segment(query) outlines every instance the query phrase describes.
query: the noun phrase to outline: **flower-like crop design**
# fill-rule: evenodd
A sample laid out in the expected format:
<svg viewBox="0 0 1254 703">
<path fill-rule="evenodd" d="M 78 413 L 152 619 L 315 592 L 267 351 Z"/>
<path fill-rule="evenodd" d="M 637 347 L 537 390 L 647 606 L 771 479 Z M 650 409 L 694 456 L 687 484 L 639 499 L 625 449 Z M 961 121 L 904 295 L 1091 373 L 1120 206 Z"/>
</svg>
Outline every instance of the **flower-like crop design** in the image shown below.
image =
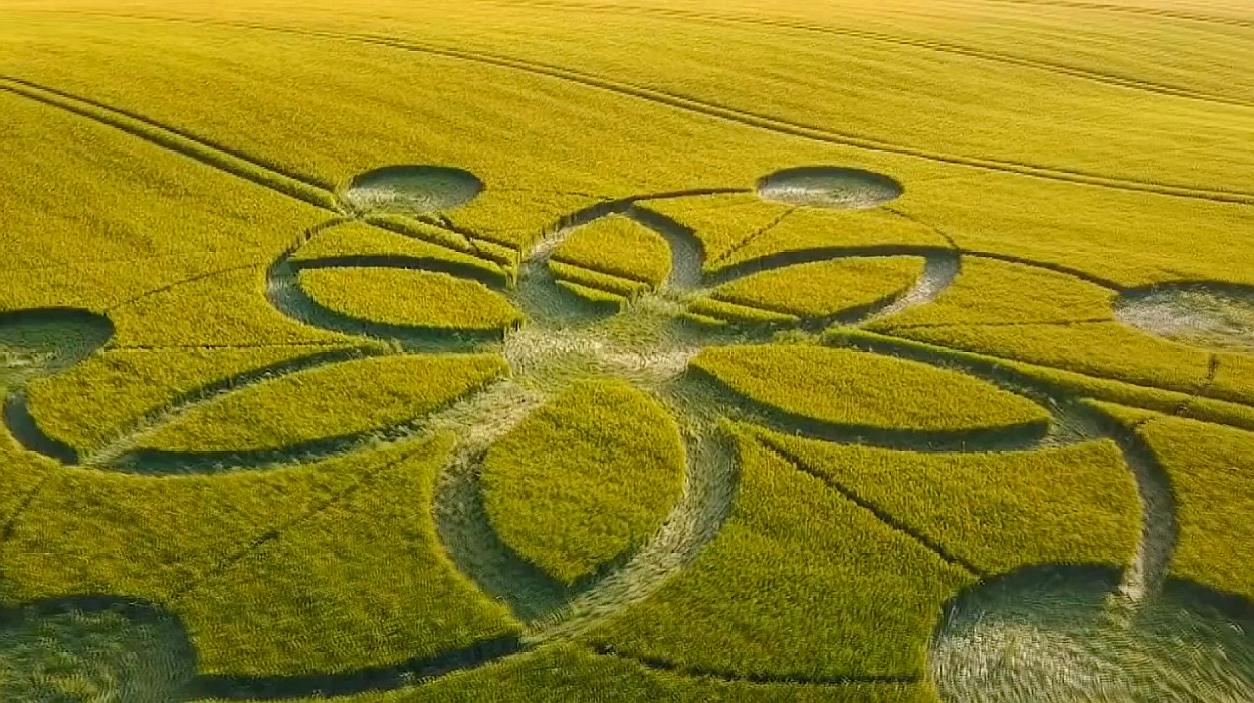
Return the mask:
<svg viewBox="0 0 1254 703">
<path fill-rule="evenodd" d="M 547 642 L 578 638 L 634 604 L 643 603 L 698 559 L 733 511 L 739 472 L 734 434 L 754 428 L 831 443 L 934 453 L 1021 453 L 1114 437 L 1135 477 L 1144 508 L 1138 551 L 1117 585 L 1117 599 L 1134 605 L 1153 598 L 1163 584 L 1175 534 L 1169 489 L 1138 439 L 1056 386 L 980 356 L 956 354 L 858 330 L 861 325 L 934 301 L 959 275 L 964 253 L 943 233 L 892 207 L 906 189 L 891 177 L 851 168 L 795 168 L 764 176 L 755 187 L 644 195 L 603 202 L 563 217 L 525 253 L 510 252 L 452 224 L 441 214 L 472 201 L 485 188 L 474 175 L 454 168 L 418 166 L 381 168 L 353 179 L 341 195 L 345 213 L 309 230 L 268 268 L 267 295 L 274 308 L 303 324 L 381 341 L 371 355 L 500 354 L 508 364 L 508 373 L 399 426 L 332 436 L 280 451 L 140 452 L 138 439 L 161 428 L 160 421 L 288 372 L 352 361 L 356 354 L 329 354 L 205 387 L 90 457 L 81 457 L 40 431 L 21 384 L 10 389 L 5 419 L 26 447 L 67 463 L 134 471 L 184 473 L 227 467 L 258 468 L 343 454 L 415 434 L 451 429 L 458 441 L 436 487 L 433 510 L 442 546 L 459 571 L 523 622 L 523 635 L 446 656 L 418 659 L 389 668 L 322 676 L 210 677 L 179 683 L 194 691 L 241 698 L 385 688 L 522 653 Z M 647 538 L 564 584 L 504 543 L 486 512 L 483 493 L 484 459 L 493 446 L 574 383 L 601 379 L 629 385 L 667 410 L 683 441 L 682 489 Z M 759 197 L 803 209 L 854 210 L 881 208 L 926 230 L 949 245 L 806 246 L 749 257 L 721 267 L 704 266 L 703 244 L 691 229 L 649 206 L 655 202 L 755 192 Z M 500 324 L 472 328 L 377 319 L 333 308 L 302 285 L 309 272 L 402 270 L 443 274 L 467 282 L 476 295 L 500 296 L 516 311 Z M 893 256 L 922 262 L 912 284 L 863 296 L 854 305 L 782 313 L 718 293 L 751 280 L 768 293 L 792 272 L 802 277 L 826 262 L 882 261 Z M 1032 411 L 985 427 L 977 421 L 948 422 L 946 405 L 897 427 L 861 410 L 858 397 L 824 397 L 823 393 L 849 393 L 879 377 L 959 383 Z M 662 278 L 613 291 L 597 284 L 615 277 L 553 258 L 570 236 L 612 221 L 643 229 L 666 244 L 669 261 Z M 363 218 L 400 235 L 416 236 L 405 221 L 441 231 L 449 255 L 357 254 L 311 257 L 306 247 Z M 87 357 L 110 338 L 109 322 L 86 312 L 43 310 L 7 315 L 2 324 L 10 334 L 52 325 L 69 330 L 79 343 L 51 345 L 42 374 L 58 373 Z M 835 479 L 830 488 L 978 582 L 995 575 L 955 554 Z M 841 410 L 825 413 L 791 396 L 753 358 L 804 360 L 790 370 L 816 376 L 791 386 L 812 389 L 819 403 Z M 944 690 L 960 691 L 968 674 L 938 635 L 933 672 Z M 865 364 L 856 382 L 832 385 L 845 364 Z M 770 450 L 802 468 L 784 445 Z M 876 403 L 892 406 L 891 390 L 883 390 Z M 454 319 L 466 310 L 442 310 Z"/>
</svg>

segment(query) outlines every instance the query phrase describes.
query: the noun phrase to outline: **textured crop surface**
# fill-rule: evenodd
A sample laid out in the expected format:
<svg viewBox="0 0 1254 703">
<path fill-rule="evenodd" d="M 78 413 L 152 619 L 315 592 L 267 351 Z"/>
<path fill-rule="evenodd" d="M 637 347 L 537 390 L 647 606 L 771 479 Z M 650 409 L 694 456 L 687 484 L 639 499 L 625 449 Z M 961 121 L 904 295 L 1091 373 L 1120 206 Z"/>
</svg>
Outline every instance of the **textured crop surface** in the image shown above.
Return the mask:
<svg viewBox="0 0 1254 703">
<path fill-rule="evenodd" d="M 459 279 L 444 273 L 383 269 L 345 267 L 303 271 L 299 278 L 300 284 L 312 298 L 334 312 L 351 317 L 394 325 L 452 330 L 497 330 L 517 324 L 522 317 L 507 302 L 477 282 Z"/>
<path fill-rule="evenodd" d="M 605 562 L 644 542 L 661 523 L 681 491 L 684 457 L 678 431 L 662 406 L 623 383 L 586 382 L 576 385 L 513 429 L 488 451 L 484 467 L 484 495 L 488 515 L 504 543 L 563 582 L 572 582 L 592 574 Z"/>
<path fill-rule="evenodd" d="M 0 701 L 48 703 L 539 701 L 832 701 L 840 703 L 1243 703 L 1254 700 L 1254 81 L 1254 11 L 1246 0 L 466 0 L 458 2 L 4 0 L 0 13 Z"/>
</svg>

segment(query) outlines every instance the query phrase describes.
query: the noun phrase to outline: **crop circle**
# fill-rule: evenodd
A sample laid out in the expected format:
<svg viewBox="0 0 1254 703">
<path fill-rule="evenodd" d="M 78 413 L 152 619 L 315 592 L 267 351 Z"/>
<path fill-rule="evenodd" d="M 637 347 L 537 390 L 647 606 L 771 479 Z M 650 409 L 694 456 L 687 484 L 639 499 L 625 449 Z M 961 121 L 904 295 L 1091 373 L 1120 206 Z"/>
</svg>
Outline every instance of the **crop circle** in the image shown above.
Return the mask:
<svg viewBox="0 0 1254 703">
<path fill-rule="evenodd" d="M 867 209 L 877 207 L 898 198 L 904 191 L 901 184 L 889 176 L 860 169 L 840 167 L 800 167 L 778 171 L 761 178 L 756 185 L 758 196 L 765 200 L 791 204 L 838 209 Z"/>
<path fill-rule="evenodd" d="M 1254 351 L 1254 287 L 1205 283 L 1182 283 L 1125 291 L 1115 303 L 1115 316 L 1119 321 L 1154 335 L 1199 346 L 1247 351 Z"/>
<path fill-rule="evenodd" d="M 428 213 L 454 209 L 471 201 L 483 191 L 484 183 L 469 171 L 449 167 L 425 165 L 396 165 L 383 167 L 362 173 L 351 179 L 343 191 L 342 198 L 353 209 L 360 212 Z"/>
</svg>

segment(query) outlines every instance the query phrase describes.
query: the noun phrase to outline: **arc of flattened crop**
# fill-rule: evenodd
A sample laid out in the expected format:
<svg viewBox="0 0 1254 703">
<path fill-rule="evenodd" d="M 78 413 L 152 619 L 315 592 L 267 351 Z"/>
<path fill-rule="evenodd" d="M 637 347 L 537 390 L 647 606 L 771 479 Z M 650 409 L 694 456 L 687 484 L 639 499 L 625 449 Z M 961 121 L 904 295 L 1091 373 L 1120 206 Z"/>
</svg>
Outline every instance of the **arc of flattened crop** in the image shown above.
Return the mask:
<svg viewBox="0 0 1254 703">
<path fill-rule="evenodd" d="M 889 316 L 933 301 L 953 284 L 961 270 L 961 253 L 948 247 L 875 245 L 852 247 L 823 247 L 791 251 L 757 257 L 716 271 L 705 277 L 707 284 L 713 286 L 729 283 L 753 275 L 804 264 L 849 259 L 903 256 L 923 258 L 923 270 L 910 287 L 902 291 L 891 293 L 871 302 L 837 311 L 829 315 L 802 319 L 801 326 L 815 332 L 820 332 L 834 324 L 856 325 Z"/>
<path fill-rule="evenodd" d="M 1078 402 L 1067 388 L 1031 377 L 993 359 L 906 343 L 884 335 L 866 335 L 855 338 L 832 338 L 831 343 L 851 346 L 876 353 L 925 363 L 966 373 L 1033 400 L 1050 411 L 1056 425 L 1067 430 L 1066 434 L 1050 433 L 1049 446 L 1109 437 L 1115 441 L 1136 484 L 1142 522 L 1140 535 L 1133 559 L 1124 570 L 1118 591 L 1134 604 L 1155 593 L 1164 581 L 1175 546 L 1176 532 L 1175 504 L 1168 476 L 1145 441 L 1134 431 L 1130 431 L 1094 407 Z"/>
<path fill-rule="evenodd" d="M 375 322 L 337 312 L 323 305 L 307 294 L 299 284 L 298 277 L 301 270 L 327 268 L 387 268 L 444 273 L 476 281 L 497 289 L 502 287 L 503 279 L 488 268 L 446 260 L 400 256 L 340 257 L 307 261 L 293 261 L 297 248 L 292 248 L 274 260 L 267 270 L 265 291 L 268 302 L 281 314 L 295 321 L 315 327 L 352 335 L 398 341 L 405 350 L 414 351 L 457 353 L 481 351 L 501 339 L 503 331 L 453 331 L 416 325 L 403 325 Z"/>
<path fill-rule="evenodd" d="M 68 445 L 46 434 L 31 415 L 27 400 L 26 388 L 30 381 L 57 374 L 83 361 L 110 341 L 115 335 L 114 323 L 106 316 L 79 308 L 52 307 L 21 310 L 0 314 L 0 342 L 38 356 L 31 372 L 21 373 L 4 400 L 4 421 L 11 434 L 23 448 L 66 464 L 78 463 L 78 452 Z"/>
<path fill-rule="evenodd" d="M 14 76 L 0 75 L 0 91 L 23 97 L 117 130 L 279 194 L 340 215 L 349 210 L 371 209 L 372 197 L 352 198 L 353 184 L 363 177 L 368 185 L 399 171 L 403 176 L 417 169 L 423 177 L 434 176 L 444 186 L 428 200 L 439 207 L 455 207 L 478 195 L 484 186 L 476 177 L 460 169 L 419 166 L 386 167 L 361 174 L 349 182 L 339 197 L 325 181 L 284 168 L 274 162 L 257 158 L 243 151 L 197 135 L 173 125 L 166 124 L 136 112 L 109 105 L 103 102 Z M 439 221 L 428 223 L 457 233 Z M 445 246 L 438 242 L 428 242 L 436 246 Z"/>
</svg>

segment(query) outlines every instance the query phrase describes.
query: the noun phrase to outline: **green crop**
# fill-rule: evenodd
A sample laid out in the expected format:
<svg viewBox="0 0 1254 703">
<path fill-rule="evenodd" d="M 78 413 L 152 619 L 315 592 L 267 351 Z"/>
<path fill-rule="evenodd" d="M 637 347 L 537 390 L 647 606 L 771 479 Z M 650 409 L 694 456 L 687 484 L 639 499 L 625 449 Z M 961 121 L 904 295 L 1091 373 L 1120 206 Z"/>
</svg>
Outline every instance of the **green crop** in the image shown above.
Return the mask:
<svg viewBox="0 0 1254 703">
<path fill-rule="evenodd" d="M 963 258 L 958 279 L 933 302 L 872 324 L 869 328 L 889 332 L 914 326 L 995 325 L 1037 323 L 1055 324 L 1112 319 L 1114 293 L 1097 285 L 1063 274 L 1019 264 L 968 256 Z"/>
<path fill-rule="evenodd" d="M 554 276 L 560 280 L 575 284 L 581 288 L 590 288 L 598 290 L 602 293 L 625 298 L 635 297 L 647 291 L 649 287 L 646 283 L 599 272 L 567 263 L 555 261 L 550 261 L 548 265 Z"/>
<path fill-rule="evenodd" d="M 728 255 L 790 211 L 792 207 L 764 201 L 754 195 L 744 194 L 727 194 L 698 199 L 672 199 L 649 202 L 648 207 L 673 219 L 690 229 L 701 244 L 703 252 L 703 268 L 708 271 L 717 270 Z"/>
<path fill-rule="evenodd" d="M 553 261 L 571 264 L 623 278 L 644 282 L 655 288 L 663 282 L 670 271 L 671 264 L 669 249 L 658 234 L 627 217 L 613 216 L 575 229 L 552 254 Z"/>
<path fill-rule="evenodd" d="M 930 228 L 908 218 L 899 216 L 885 210 L 834 213 L 820 209 L 801 207 L 793 210 L 773 225 L 751 238 L 722 262 L 726 266 L 789 252 L 819 248 L 900 247 L 928 247 L 943 248 L 948 246 L 946 240 Z"/>
<path fill-rule="evenodd" d="M 521 322 L 523 316 L 509 302 L 480 283 L 459 278 L 444 273 L 388 268 L 344 267 L 302 270 L 299 275 L 300 285 L 314 300 L 332 311 L 355 318 L 395 325 L 450 330 L 499 330 L 515 326 Z"/>
<path fill-rule="evenodd" d="M 225 673 L 330 672 L 376 666 L 465 647 L 484 640 L 514 635 L 519 630 L 504 607 L 483 597 L 450 563 L 436 540 L 430 509 L 436 478 L 452 438 L 444 436 L 378 472 L 361 488 L 255 549 L 189 591 L 178 602 L 178 611 L 198 644 L 202 670 Z M 234 608 L 237 616 L 225 620 L 220 613 Z"/>
<path fill-rule="evenodd" d="M 296 262 L 357 257 L 404 257 L 413 259 L 449 261 L 484 268 L 485 272 L 492 272 L 493 268 L 481 259 L 464 252 L 465 243 L 450 236 L 447 231 L 419 223 L 408 224 L 409 227 L 421 226 L 424 235 L 429 231 L 437 232 L 444 236 L 443 240 L 432 236 L 407 235 L 357 221 L 352 221 L 319 234 L 308 243 L 296 250 L 292 257 Z"/>
<path fill-rule="evenodd" d="M 499 357 L 486 355 L 408 355 L 367 358 L 300 372 L 232 393 L 213 401 L 193 407 L 138 440 L 144 448 L 178 451 L 219 452 L 280 449 L 330 437 L 347 436 L 391 427 L 411 421 L 478 388 L 504 373 L 507 367 Z"/>
<path fill-rule="evenodd" d="M 304 467 L 223 476 L 158 479 L 85 471 L 67 472 L 43 490 L 16 527 L 6 553 L 7 599 L 21 600 L 102 590 L 128 594 L 162 604 L 182 620 L 199 655 L 201 671 L 212 673 L 322 672 L 376 666 L 517 632 L 504 608 L 483 598 L 453 569 L 437 543 L 429 509 L 436 476 L 452 442 L 450 437 L 412 441 Z M 45 547 L 61 540 L 77 546 L 52 553 Z"/>
<path fill-rule="evenodd" d="M 1075 372 L 1129 382 L 1134 384 L 1193 393 L 1208 375 L 1209 354 L 1203 350 L 1164 340 L 1113 321 L 1054 325 L 1032 324 L 1005 326 L 960 325 L 937 327 L 913 327 L 894 330 L 894 334 L 912 339 Z"/>
<path fill-rule="evenodd" d="M 712 294 L 720 301 L 771 310 L 806 318 L 822 318 L 850 309 L 873 304 L 891 298 L 909 288 L 922 272 L 922 261 L 912 257 L 873 258 L 840 260 L 802 264 L 756 274 L 719 287 Z"/>
<path fill-rule="evenodd" d="M 367 10 L 342 2 L 7 0 L 0 9 L 0 384 L 9 394 L 0 455 L 0 699 L 186 701 L 216 675 L 280 681 L 273 699 L 351 690 L 344 703 L 419 701 L 955 701 L 933 676 L 953 613 L 1022 566 L 1125 578 L 1102 594 L 1103 615 L 1153 614 L 1181 591 L 1217 591 L 1249 610 L 1249 430 L 1254 430 L 1254 356 L 1248 355 L 1248 287 L 1254 284 L 1253 81 L 1250 7 L 1240 0 L 1038 1 L 950 3 L 474 0 L 457 5 L 377 0 Z M 992 680 L 1027 663 L 1062 669 L 1064 687 L 1028 677 L 1035 694 L 1084 683 L 1091 639 L 1068 640 L 1053 612 L 1014 631 L 1015 655 L 982 661 Z M 1157 337 L 1125 321 L 1128 300 L 1159 284 L 1164 292 L 1221 289 L 1236 299 L 1220 335 L 1170 311 Z M 53 374 L 80 346 L 5 336 L 61 306 L 92 311 L 99 351 Z M 353 188 L 396 167 L 445 174 L 458 191 L 446 200 L 412 192 L 377 211 Z M 806 166 L 888 187 L 882 201 L 766 184 Z M 1161 644 L 1202 679 L 1227 666 L 1249 681 L 1248 648 L 1222 658 L 1173 630 Z M 111 612 L 55 611 L 93 596 L 150 602 L 163 613 L 148 632 Z M 833 314 L 884 302 L 916 283 L 893 316 L 819 330 Z M 642 388 L 562 392 L 569 377 L 624 377 Z M 737 456 L 715 431 L 722 414 L 762 426 L 735 425 Z M 1095 399 L 1130 435 L 1088 420 Z M 497 355 L 417 355 L 445 344 Z M 701 260 L 662 245 L 692 235 Z M 1174 551 L 1168 567 L 1144 558 L 1143 545 Z M 1249 632 L 1226 613 L 1209 632 Z M 550 277 L 571 296 L 525 288 Z M 976 453 L 977 439 L 1016 449 Z M 1206 617 L 1202 598 L 1180 623 Z"/>
<path fill-rule="evenodd" d="M 334 698 L 335 703 L 415 703 L 433 701 L 444 703 L 559 703 L 580 699 L 593 689 L 598 703 L 632 703 L 646 700 L 673 703 L 776 703 L 783 700 L 798 703 L 933 703 L 934 697 L 925 684 L 905 683 L 850 683 L 832 686 L 818 686 L 789 683 L 751 683 L 662 671 L 631 661 L 596 654 L 584 647 L 566 644 L 544 647 L 533 654 L 450 675 L 415 688 Z M 319 698 L 285 699 L 275 703 L 316 703 L 327 699 Z M 226 703 L 215 699 L 204 703 Z"/>
<path fill-rule="evenodd" d="M 32 411 L 44 432 L 75 447 L 80 453 L 99 448 L 119 432 L 172 402 L 190 396 L 203 387 L 247 372 L 345 347 L 278 347 L 140 350 L 124 349 L 105 351 L 56 376 L 34 380 L 27 393 Z"/>
<path fill-rule="evenodd" d="M 489 519 L 506 546 L 568 585 L 594 573 L 603 564 L 642 544 L 660 525 L 681 491 L 685 457 L 677 428 L 658 402 L 620 382 L 579 382 L 518 425 L 491 448 L 485 458 L 483 475 L 484 501 Z"/>
<path fill-rule="evenodd" d="M 943 602 L 974 579 L 902 532 L 898 532 L 754 440 L 742 435 L 738 439 L 741 468 L 740 489 L 727 523 L 694 564 L 645 602 L 633 607 L 587 637 L 597 646 L 679 667 L 745 677 L 754 676 L 800 681 L 872 676 L 909 677 L 921 671 L 927 641 Z"/>
<path fill-rule="evenodd" d="M 1209 389 L 1214 396 L 1249 406 L 1254 399 L 1254 355 L 1234 353 L 1223 353 L 1215 356 L 1216 372 Z"/>
<path fill-rule="evenodd" d="M 760 431 L 763 442 L 794 458 L 809 471 L 837 484 L 888 514 L 899 517 L 911 531 L 927 536 L 956 557 L 990 575 L 1038 564 L 1096 564 L 1119 567 L 1128 562 L 1135 548 L 1140 524 L 1140 508 L 1132 475 L 1113 443 L 1106 441 L 1026 452 L 1000 453 L 920 453 L 818 442 Z"/>
<path fill-rule="evenodd" d="M 853 350 L 800 344 L 759 347 L 720 347 L 705 349 L 692 362 L 692 366 L 715 378 L 739 394 L 788 413 L 838 425 L 930 431 L 956 431 L 990 427 L 1022 427 L 1044 425 L 1048 416 L 1034 403 L 962 374 L 912 361 L 894 359 Z"/>
<path fill-rule="evenodd" d="M 1234 518 L 1254 511 L 1254 493 L 1251 489 L 1251 473 L 1254 469 L 1254 433 L 1155 414 L 1142 416 L 1136 425 L 1167 474 L 1176 503 L 1176 519 L 1179 531 L 1178 542 L 1170 568 L 1174 575 L 1247 598 L 1254 598 L 1254 578 L 1245 555 L 1245 546 L 1254 542 L 1254 528 L 1248 520 Z"/>
<path fill-rule="evenodd" d="M 797 316 L 772 310 L 748 306 L 704 296 L 688 302 L 687 309 L 689 313 L 719 321 L 726 321 L 751 325 L 770 325 L 785 326 L 795 324 L 800 320 Z"/>
<path fill-rule="evenodd" d="M 457 227 L 473 231 L 486 240 L 516 252 L 528 249 L 543 233 L 554 230 L 563 225 L 562 219 L 572 213 L 600 202 L 606 198 L 589 194 L 555 192 L 538 184 L 531 187 L 514 187 L 506 185 L 497 190 L 489 183 L 489 191 L 477 199 L 449 214 L 449 218 Z"/>
<path fill-rule="evenodd" d="M 828 342 L 862 348 L 882 348 L 886 345 L 906 351 L 972 363 L 998 371 L 1008 371 L 1019 374 L 1050 387 L 1058 388 L 1087 397 L 1146 408 L 1206 421 L 1232 425 L 1254 430 L 1254 410 L 1248 406 L 1179 392 L 1133 384 L 1056 368 L 1025 363 L 982 354 L 951 349 L 931 344 L 896 338 L 849 328 L 836 328 L 823 335 Z"/>
<path fill-rule="evenodd" d="M 174 287 L 155 291 L 131 303 L 110 310 L 110 317 L 116 326 L 118 344 L 125 346 L 197 346 L 352 343 L 360 341 L 346 335 L 322 330 L 297 323 L 281 314 L 267 302 L 264 293 L 266 265 L 257 264 L 195 279 Z M 199 310 L 198 316 L 189 316 L 187 310 Z"/>
<path fill-rule="evenodd" d="M 584 285 L 567 280 L 557 280 L 556 284 L 562 289 L 577 297 L 595 305 L 619 308 L 627 303 L 626 297 L 597 288 Z"/>
</svg>

